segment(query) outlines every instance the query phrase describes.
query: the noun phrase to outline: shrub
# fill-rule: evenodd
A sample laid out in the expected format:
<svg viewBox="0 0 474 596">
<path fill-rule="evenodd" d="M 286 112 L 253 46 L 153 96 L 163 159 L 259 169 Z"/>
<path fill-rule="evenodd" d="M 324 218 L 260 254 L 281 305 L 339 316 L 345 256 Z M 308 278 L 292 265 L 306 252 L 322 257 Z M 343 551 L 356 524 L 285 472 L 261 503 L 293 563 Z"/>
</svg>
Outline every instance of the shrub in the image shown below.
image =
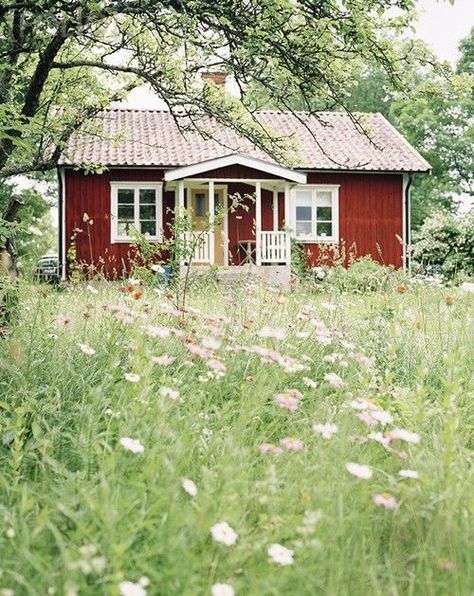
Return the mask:
<svg viewBox="0 0 474 596">
<path fill-rule="evenodd" d="M 442 274 L 445 279 L 452 279 L 460 275 L 470 276 L 474 275 L 474 210 L 463 219 L 458 218 L 450 212 L 440 210 L 426 220 L 418 232 L 414 234 L 412 249 L 412 260 L 422 274 L 431 273 Z"/>
<path fill-rule="evenodd" d="M 400 284 L 405 280 L 406 276 L 403 271 L 382 265 L 375 261 L 369 256 L 365 256 L 351 261 L 347 268 L 340 263 L 330 266 L 317 266 L 311 269 L 313 279 L 319 285 L 322 290 L 329 291 L 357 293 L 365 293 L 369 292 L 382 291 Z"/>
</svg>

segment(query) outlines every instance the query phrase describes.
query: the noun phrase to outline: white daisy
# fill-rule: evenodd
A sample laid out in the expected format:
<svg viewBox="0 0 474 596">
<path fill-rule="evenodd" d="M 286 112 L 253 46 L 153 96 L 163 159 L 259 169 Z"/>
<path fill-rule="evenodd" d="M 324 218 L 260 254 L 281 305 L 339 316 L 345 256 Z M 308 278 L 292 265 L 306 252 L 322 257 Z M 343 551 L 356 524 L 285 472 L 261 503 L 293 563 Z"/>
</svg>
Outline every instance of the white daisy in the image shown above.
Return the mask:
<svg viewBox="0 0 474 596">
<path fill-rule="evenodd" d="M 120 439 L 120 443 L 125 449 L 130 451 L 134 453 L 143 453 L 144 451 L 144 446 L 138 440 L 130 438 L 131 437 L 123 437 Z"/>
<path fill-rule="evenodd" d="M 228 546 L 232 546 L 237 540 L 238 536 L 236 532 L 232 529 L 228 523 L 224 521 L 215 524 L 211 527 L 210 532 L 212 536 L 215 541 L 220 542 Z"/>
<path fill-rule="evenodd" d="M 275 543 L 270 545 L 267 552 L 269 557 L 269 561 L 281 565 L 290 565 L 294 563 L 293 557 L 294 551 L 291 550 L 277 543 Z"/>
</svg>

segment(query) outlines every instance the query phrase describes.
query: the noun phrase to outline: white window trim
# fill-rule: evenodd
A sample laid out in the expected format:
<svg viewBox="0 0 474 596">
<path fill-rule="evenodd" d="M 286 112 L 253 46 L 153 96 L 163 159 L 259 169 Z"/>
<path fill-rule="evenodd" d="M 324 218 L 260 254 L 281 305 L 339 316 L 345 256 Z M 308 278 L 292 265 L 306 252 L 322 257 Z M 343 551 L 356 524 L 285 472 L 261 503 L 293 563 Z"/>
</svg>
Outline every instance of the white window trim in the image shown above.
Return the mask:
<svg viewBox="0 0 474 596">
<path fill-rule="evenodd" d="M 132 241 L 132 237 L 119 237 L 117 232 L 118 214 L 118 189 L 132 189 L 135 191 L 134 198 L 134 218 L 135 224 L 139 219 L 139 189 L 152 189 L 156 190 L 156 226 L 157 234 L 153 236 L 148 236 L 147 239 L 153 242 L 158 242 L 162 240 L 163 234 L 162 226 L 163 218 L 163 182 L 156 182 L 110 181 L 111 193 L 111 244 L 115 244 L 124 243 L 128 244 Z"/>
<path fill-rule="evenodd" d="M 319 185 L 299 185 L 292 188 L 290 206 L 290 230 L 291 236 L 301 243 L 335 244 L 339 242 L 339 191 L 340 185 Z M 296 224 L 296 190 L 306 190 L 312 191 L 312 210 L 316 215 L 316 192 L 321 191 L 331 192 L 332 208 L 332 236 L 318 236 L 314 234 L 309 237 L 297 237 L 295 232 Z M 314 224 L 317 219 L 312 219 Z"/>
</svg>

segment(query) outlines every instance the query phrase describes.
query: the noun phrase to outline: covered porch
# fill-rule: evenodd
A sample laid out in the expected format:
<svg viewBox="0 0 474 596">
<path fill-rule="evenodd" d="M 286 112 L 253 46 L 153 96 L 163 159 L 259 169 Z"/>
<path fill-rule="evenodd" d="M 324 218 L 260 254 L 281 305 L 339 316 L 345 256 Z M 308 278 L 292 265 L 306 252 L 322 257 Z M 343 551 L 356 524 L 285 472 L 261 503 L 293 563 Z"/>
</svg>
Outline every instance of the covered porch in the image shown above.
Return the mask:
<svg viewBox="0 0 474 596">
<path fill-rule="evenodd" d="M 254 265 L 259 266 L 290 265 L 290 232 L 288 228 L 288 219 L 290 211 L 290 192 L 293 185 L 306 183 L 306 175 L 281 166 L 236 154 L 167 171 L 165 177 L 167 189 L 174 191 L 176 213 L 186 214 L 188 221 L 187 231 L 182 234 L 195 246 L 190 260 L 196 264 L 228 266 Z M 241 206 L 234 210 L 230 209 L 235 195 L 245 197 Z"/>
</svg>

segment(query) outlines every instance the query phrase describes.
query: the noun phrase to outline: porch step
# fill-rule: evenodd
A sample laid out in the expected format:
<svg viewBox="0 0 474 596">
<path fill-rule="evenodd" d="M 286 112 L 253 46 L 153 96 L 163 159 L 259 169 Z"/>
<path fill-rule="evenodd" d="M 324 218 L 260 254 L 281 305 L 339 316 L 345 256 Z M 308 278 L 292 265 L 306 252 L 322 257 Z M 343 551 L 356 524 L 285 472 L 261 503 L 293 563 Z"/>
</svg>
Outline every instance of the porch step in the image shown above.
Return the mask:
<svg viewBox="0 0 474 596">
<path fill-rule="evenodd" d="M 239 266 L 222 266 L 216 268 L 216 273 L 218 280 L 222 282 L 243 281 L 250 281 L 266 283 L 273 285 L 278 285 L 284 288 L 289 288 L 291 272 L 290 265 L 269 265 L 257 266 L 253 263 Z M 204 275 L 209 273 L 211 267 L 207 265 L 191 265 L 193 275 Z M 181 274 L 185 274 L 186 268 L 182 266 Z"/>
</svg>

